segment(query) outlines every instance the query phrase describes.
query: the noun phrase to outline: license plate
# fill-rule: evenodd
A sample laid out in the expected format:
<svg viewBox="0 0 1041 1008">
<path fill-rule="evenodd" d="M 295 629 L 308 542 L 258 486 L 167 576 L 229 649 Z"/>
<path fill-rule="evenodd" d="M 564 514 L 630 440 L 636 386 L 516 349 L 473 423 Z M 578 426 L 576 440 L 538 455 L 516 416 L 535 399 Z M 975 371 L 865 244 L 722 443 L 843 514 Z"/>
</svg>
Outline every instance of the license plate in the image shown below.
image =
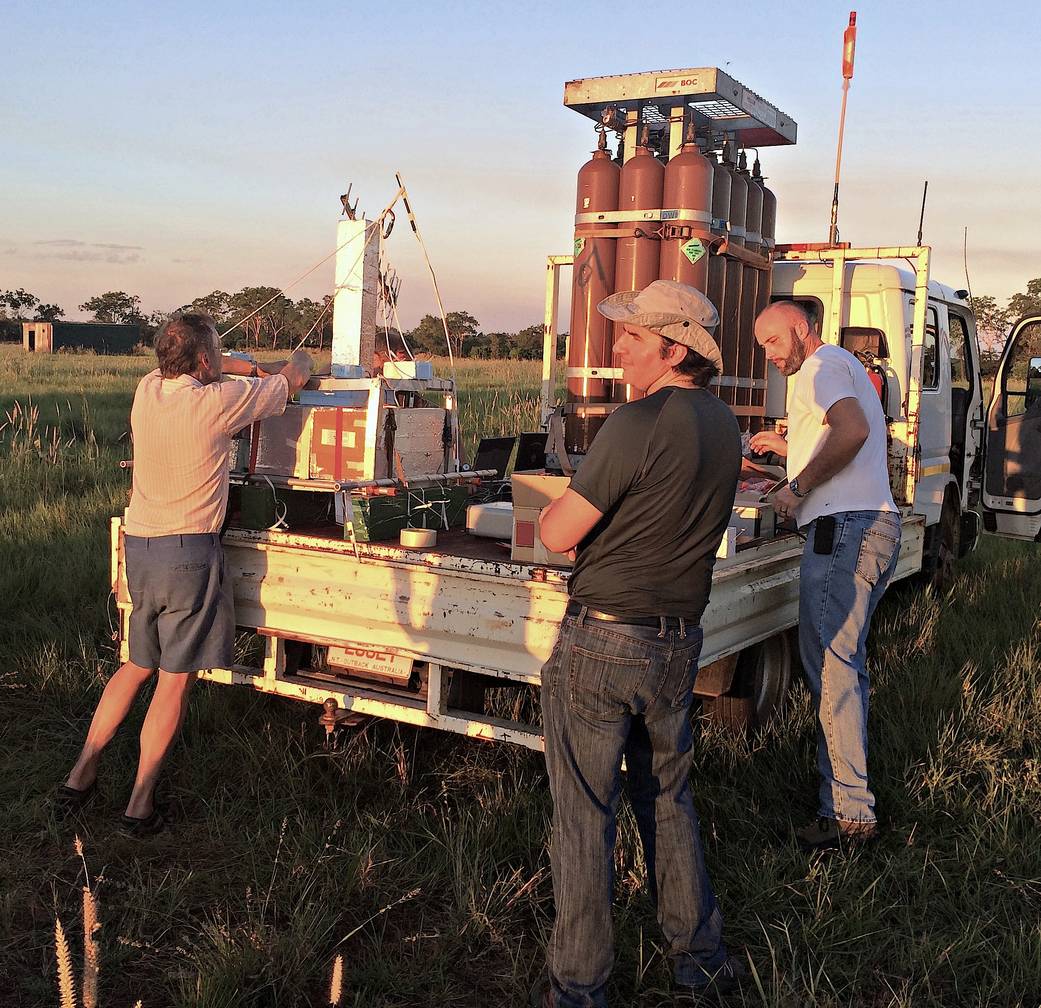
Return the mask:
<svg viewBox="0 0 1041 1008">
<path fill-rule="evenodd" d="M 351 644 L 343 646 L 332 646 L 328 647 L 327 663 L 332 666 L 366 671 L 397 679 L 408 680 L 411 676 L 413 661 L 410 657 L 400 655 L 388 650 L 364 644 Z"/>
</svg>

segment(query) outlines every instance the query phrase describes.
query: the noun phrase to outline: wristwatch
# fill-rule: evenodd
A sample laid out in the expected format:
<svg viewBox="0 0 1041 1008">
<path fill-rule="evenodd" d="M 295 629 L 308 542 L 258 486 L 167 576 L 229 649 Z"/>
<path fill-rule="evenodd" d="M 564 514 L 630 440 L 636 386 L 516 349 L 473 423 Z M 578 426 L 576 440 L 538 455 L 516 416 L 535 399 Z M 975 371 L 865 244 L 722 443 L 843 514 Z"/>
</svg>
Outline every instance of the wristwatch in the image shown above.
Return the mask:
<svg viewBox="0 0 1041 1008">
<path fill-rule="evenodd" d="M 809 491 L 804 492 L 800 490 L 798 477 L 790 479 L 788 486 L 791 492 L 798 498 L 802 499 L 806 497 Z"/>
<path fill-rule="evenodd" d="M 251 378 L 258 378 L 258 365 L 256 361 L 253 361 L 251 370 L 250 375 Z"/>
</svg>

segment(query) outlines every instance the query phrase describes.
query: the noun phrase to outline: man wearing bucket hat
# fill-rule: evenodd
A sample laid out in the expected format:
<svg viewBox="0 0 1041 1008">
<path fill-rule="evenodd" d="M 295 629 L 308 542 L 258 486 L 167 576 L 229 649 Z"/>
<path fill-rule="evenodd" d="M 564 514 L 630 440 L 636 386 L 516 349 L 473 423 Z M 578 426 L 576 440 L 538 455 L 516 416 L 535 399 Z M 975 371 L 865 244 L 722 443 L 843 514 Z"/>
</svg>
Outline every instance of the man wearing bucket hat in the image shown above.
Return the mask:
<svg viewBox="0 0 1041 1008">
<path fill-rule="evenodd" d="M 700 620 L 708 599 L 715 553 L 731 515 L 741 459 L 740 435 L 732 412 L 707 387 L 723 363 L 713 333 L 719 316 L 702 292 L 678 282 L 657 280 L 642 291 L 618 293 L 599 304 L 601 314 L 620 323 L 613 350 L 626 382 L 644 395 L 617 408 L 600 429 L 568 490 L 541 514 L 541 537 L 549 550 L 577 552 L 568 605 L 554 649 L 542 672 L 542 703 L 547 765 L 554 805 L 551 853 L 557 918 L 547 952 L 547 973 L 533 993 L 533 1004 L 548 1008 L 604 1007 L 613 956 L 611 917 L 614 847 L 623 755 L 627 765 L 626 787 L 644 847 L 649 887 L 668 946 L 676 986 L 693 994 L 716 993 L 737 986 L 745 967 L 723 945 L 721 918 L 705 867 L 698 820 L 689 786 L 692 741 L 689 713 L 702 643 Z"/>
</svg>

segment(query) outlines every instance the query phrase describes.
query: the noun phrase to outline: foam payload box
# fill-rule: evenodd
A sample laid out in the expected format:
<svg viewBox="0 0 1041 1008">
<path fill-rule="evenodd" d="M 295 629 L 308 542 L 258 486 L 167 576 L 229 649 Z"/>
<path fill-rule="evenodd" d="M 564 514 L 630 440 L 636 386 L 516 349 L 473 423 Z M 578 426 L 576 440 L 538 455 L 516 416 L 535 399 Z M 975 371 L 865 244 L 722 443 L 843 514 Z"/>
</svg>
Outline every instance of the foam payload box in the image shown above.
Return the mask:
<svg viewBox="0 0 1041 1008">
<path fill-rule="evenodd" d="M 513 502 L 513 524 L 511 544 L 511 560 L 524 563 L 570 567 L 574 563 L 567 555 L 549 551 L 540 538 L 538 521 L 541 510 L 563 494 L 570 484 L 570 477 L 548 474 L 541 470 L 514 472 L 511 478 Z"/>
<path fill-rule="evenodd" d="M 427 475 L 443 471 L 446 410 L 439 408 L 417 408 L 400 409 L 388 403 L 379 403 L 378 408 L 347 406 L 306 405 L 290 403 L 282 414 L 254 423 L 249 431 L 249 472 L 254 474 L 316 480 L 346 482 Z M 388 438 L 392 439 L 390 454 L 394 462 L 388 465 Z"/>
</svg>

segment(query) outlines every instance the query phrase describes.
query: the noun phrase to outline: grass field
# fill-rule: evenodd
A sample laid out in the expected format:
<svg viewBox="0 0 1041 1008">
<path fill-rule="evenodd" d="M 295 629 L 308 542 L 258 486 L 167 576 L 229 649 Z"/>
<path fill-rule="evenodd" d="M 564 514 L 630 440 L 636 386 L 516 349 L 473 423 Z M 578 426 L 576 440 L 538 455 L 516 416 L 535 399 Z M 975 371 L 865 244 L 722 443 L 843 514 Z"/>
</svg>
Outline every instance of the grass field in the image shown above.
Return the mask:
<svg viewBox="0 0 1041 1008">
<path fill-rule="evenodd" d="M 521 1006 L 540 962 L 552 910 L 546 839 L 550 802 L 540 754 L 373 722 L 333 756 L 321 751 L 314 707 L 203 683 L 194 692 L 183 739 L 169 762 L 168 783 L 179 823 L 154 841 L 135 843 L 117 830 L 136 759 L 136 733 L 146 696 L 105 759 L 100 800 L 78 821 L 55 822 L 46 797 L 65 776 L 115 658 L 107 599 L 108 518 L 124 506 L 127 415 L 135 377 L 152 367 L 150 358 L 29 357 L 4 346 L 0 355 L 0 473 L 0 808 L 0 1005 L 10 1008 L 56 1005 L 54 925 L 59 914 L 77 964 L 83 951 L 80 906 L 85 867 L 99 900 L 100 1006 L 258 1007 L 325 1006 L 334 957 L 342 954 L 344 1006 Z M 788 840 L 790 825 L 812 817 L 814 729 L 805 691 L 797 689 L 783 718 L 754 740 L 737 739 L 708 724 L 698 733 L 695 787 L 709 861 L 733 945 L 747 951 L 755 982 L 732 1003 L 762 1006 L 1020 1006 L 1034 1008 L 1041 994 L 1041 552 L 991 539 L 967 561 L 951 595 L 937 600 L 894 588 L 877 615 L 870 656 L 873 679 L 872 768 L 889 833 L 879 847 L 852 857 L 806 858 Z M 642 890 L 643 866 L 633 820 L 626 810 L 620 827 L 613 1005 L 671 1005 L 653 912 Z M 468 432 L 512 432 L 536 417 L 537 364 L 460 362 L 460 402 Z"/>
</svg>

